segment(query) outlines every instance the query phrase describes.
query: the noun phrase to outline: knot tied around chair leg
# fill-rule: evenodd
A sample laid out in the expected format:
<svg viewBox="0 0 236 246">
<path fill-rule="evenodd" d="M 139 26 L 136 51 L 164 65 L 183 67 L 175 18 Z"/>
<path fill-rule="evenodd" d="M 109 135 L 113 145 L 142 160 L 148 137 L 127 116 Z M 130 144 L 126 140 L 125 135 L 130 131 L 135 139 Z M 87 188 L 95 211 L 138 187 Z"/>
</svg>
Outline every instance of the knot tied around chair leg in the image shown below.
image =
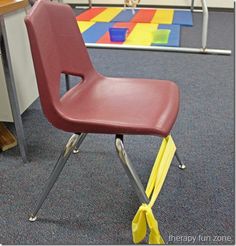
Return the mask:
<svg viewBox="0 0 236 246">
<path fill-rule="evenodd" d="M 153 214 L 152 209 L 149 205 L 145 204 L 142 204 L 136 214 L 132 222 L 132 229 L 133 239 L 134 243 L 138 243 L 142 241 L 145 237 L 147 232 L 147 225 L 149 229 L 150 230 L 149 239 L 149 244 L 164 244 L 164 241 L 161 235 L 158 227 L 158 223 Z"/>
</svg>

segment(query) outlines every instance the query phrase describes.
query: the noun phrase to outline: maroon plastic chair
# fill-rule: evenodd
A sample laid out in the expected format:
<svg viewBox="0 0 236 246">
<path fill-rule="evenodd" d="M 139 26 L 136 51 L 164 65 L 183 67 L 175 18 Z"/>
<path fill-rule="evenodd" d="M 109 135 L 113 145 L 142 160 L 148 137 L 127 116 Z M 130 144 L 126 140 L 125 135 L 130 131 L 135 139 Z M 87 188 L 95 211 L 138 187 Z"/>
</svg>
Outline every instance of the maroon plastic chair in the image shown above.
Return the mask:
<svg viewBox="0 0 236 246">
<path fill-rule="evenodd" d="M 87 133 L 114 134 L 116 138 L 115 145 L 120 159 L 142 203 L 148 203 L 148 199 L 139 178 L 127 156 L 123 143 L 123 134 L 152 135 L 166 137 L 170 132 L 176 119 L 179 108 L 179 90 L 176 84 L 170 81 L 130 78 L 112 78 L 101 75 L 93 67 L 72 10 L 69 6 L 44 0 L 38 0 L 25 20 L 28 32 L 41 102 L 44 113 L 49 121 L 57 128 L 65 131 L 74 133 L 67 143 L 56 164 L 43 191 L 36 208 L 29 219 L 32 221 L 36 220 L 36 215 L 57 179 L 71 153 L 77 152 Z M 60 97 L 60 77 L 62 73 L 81 77 L 82 81 Z M 184 165 L 176 155 L 179 162 L 179 167 L 183 169 Z"/>
</svg>

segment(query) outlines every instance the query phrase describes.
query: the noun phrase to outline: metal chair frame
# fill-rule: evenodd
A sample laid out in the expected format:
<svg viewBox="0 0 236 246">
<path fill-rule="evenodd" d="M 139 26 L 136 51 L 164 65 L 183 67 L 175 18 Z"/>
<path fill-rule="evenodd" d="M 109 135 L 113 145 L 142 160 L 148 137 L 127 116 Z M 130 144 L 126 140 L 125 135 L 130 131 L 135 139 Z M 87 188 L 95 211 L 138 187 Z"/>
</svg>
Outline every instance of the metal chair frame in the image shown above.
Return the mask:
<svg viewBox="0 0 236 246">
<path fill-rule="evenodd" d="M 73 134 L 69 139 L 61 153 L 48 179 L 47 183 L 44 188 L 41 194 L 38 202 L 33 212 L 30 216 L 29 220 L 32 222 L 37 219 L 37 214 L 43 204 L 58 178 L 72 152 L 77 153 L 79 152 L 79 148 L 83 142 L 87 135 L 86 133 L 80 133 L 76 134 Z M 115 140 L 115 147 L 119 158 L 128 177 L 141 203 L 149 204 L 149 200 L 145 192 L 145 190 L 137 173 L 132 163 L 129 158 L 125 149 L 123 139 L 123 135 L 116 135 Z M 185 164 L 181 160 L 177 152 L 175 152 L 175 156 L 179 164 L 179 168 L 183 170 L 186 168 Z"/>
</svg>

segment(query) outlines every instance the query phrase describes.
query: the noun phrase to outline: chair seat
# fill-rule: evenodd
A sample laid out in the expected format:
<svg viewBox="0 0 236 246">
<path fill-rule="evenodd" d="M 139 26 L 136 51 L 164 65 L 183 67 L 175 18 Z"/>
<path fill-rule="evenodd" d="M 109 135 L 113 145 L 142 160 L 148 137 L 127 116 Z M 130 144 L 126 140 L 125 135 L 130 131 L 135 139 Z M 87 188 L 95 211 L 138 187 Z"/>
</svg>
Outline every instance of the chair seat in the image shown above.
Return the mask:
<svg viewBox="0 0 236 246">
<path fill-rule="evenodd" d="M 74 132 L 114 134 L 129 134 L 152 135 L 158 135 L 164 137 L 168 135 L 176 119 L 179 108 L 179 90 L 177 86 L 174 82 L 164 80 L 160 80 L 125 78 L 112 78 L 100 76 L 98 78 L 84 81 L 75 86 L 62 97 L 60 101 L 60 116 L 64 119 L 57 127 L 67 131 Z"/>
</svg>

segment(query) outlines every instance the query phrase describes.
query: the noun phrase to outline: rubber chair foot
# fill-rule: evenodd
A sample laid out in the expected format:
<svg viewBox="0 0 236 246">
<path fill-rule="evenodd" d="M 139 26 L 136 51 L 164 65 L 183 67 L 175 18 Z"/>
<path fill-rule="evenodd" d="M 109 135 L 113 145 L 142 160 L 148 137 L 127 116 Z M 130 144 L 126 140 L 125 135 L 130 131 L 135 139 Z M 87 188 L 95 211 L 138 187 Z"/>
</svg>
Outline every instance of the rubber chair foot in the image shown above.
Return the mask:
<svg viewBox="0 0 236 246">
<path fill-rule="evenodd" d="M 81 151 L 77 148 L 76 148 L 73 150 L 73 154 L 77 154 Z"/>
<path fill-rule="evenodd" d="M 178 168 L 179 166 L 179 169 L 183 170 L 186 169 L 186 165 L 184 164 L 179 164 Z"/>
<path fill-rule="evenodd" d="M 33 222 L 37 220 L 37 216 L 30 216 L 29 219 L 30 222 Z"/>
</svg>

